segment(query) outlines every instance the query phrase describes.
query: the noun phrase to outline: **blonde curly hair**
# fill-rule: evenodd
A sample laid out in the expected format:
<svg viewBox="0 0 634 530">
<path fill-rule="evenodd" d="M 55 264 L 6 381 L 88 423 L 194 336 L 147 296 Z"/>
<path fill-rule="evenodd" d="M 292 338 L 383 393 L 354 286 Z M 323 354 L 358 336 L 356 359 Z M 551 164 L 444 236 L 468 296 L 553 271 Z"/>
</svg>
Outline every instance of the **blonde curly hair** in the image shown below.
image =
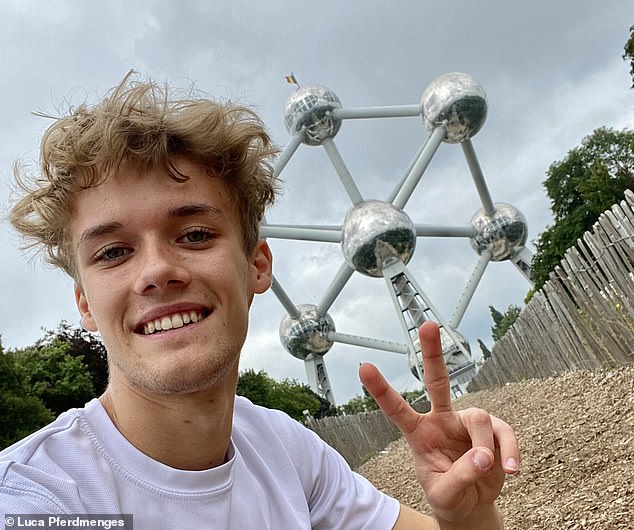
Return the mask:
<svg viewBox="0 0 634 530">
<path fill-rule="evenodd" d="M 205 166 L 211 175 L 225 179 L 243 229 L 245 252 L 250 253 L 258 239 L 259 226 L 267 206 L 274 202 L 278 188 L 271 161 L 278 150 L 272 144 L 262 122 L 251 109 L 231 103 L 221 103 L 189 95 L 184 99 L 170 99 L 170 88 L 150 81 L 140 82 L 134 80 L 135 73 L 131 72 L 96 105 L 82 104 L 65 116 L 57 118 L 42 137 L 40 153 L 40 174 L 33 178 L 27 177 L 17 164 L 15 170 L 16 182 L 23 195 L 10 211 L 10 221 L 27 242 L 25 246 L 44 249 L 48 262 L 61 268 L 77 281 L 78 277 L 74 254 L 70 240 L 70 220 L 75 194 L 83 189 L 99 185 L 107 176 L 116 172 L 123 162 L 130 162 L 143 171 L 149 168 L 164 170 L 175 182 L 189 179 L 171 164 L 175 156 L 186 156 Z"/>
</svg>

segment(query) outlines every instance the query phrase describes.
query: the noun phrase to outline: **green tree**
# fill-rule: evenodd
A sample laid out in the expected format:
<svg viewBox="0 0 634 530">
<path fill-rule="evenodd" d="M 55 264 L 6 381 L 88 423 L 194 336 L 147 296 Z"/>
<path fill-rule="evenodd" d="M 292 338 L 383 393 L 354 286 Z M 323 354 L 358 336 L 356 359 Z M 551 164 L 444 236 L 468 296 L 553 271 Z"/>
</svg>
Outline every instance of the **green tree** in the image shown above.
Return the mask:
<svg viewBox="0 0 634 530">
<path fill-rule="evenodd" d="M 247 398 L 254 403 L 265 407 L 269 407 L 269 397 L 273 383 L 273 379 L 269 377 L 265 371 L 261 370 L 257 372 L 252 369 L 249 369 L 240 373 L 237 384 L 236 393 Z"/>
<path fill-rule="evenodd" d="M 352 398 L 347 402 L 339 406 L 340 413 L 348 415 L 352 415 L 361 413 L 367 411 L 368 400 L 363 396 L 357 395 Z"/>
<path fill-rule="evenodd" d="M 95 395 L 101 395 L 107 387 L 108 379 L 107 352 L 100 338 L 95 334 L 76 327 L 71 326 L 67 321 L 61 321 L 58 327 L 55 331 L 46 331 L 44 337 L 37 342 L 35 346 L 40 347 L 49 345 L 55 340 L 68 345 L 67 353 L 73 357 L 82 357 L 84 362 L 91 377 Z"/>
<path fill-rule="evenodd" d="M 481 339 L 478 339 L 477 341 L 481 350 L 484 361 L 485 360 L 489 359 L 492 355 L 492 353 L 488 347 L 486 345 Z M 491 310 L 492 306 L 490 306 Z"/>
<path fill-rule="evenodd" d="M 284 411 L 290 416 L 299 421 L 304 420 L 304 411 L 308 410 L 310 415 L 317 418 L 327 414 L 332 413 L 330 404 L 315 393 L 306 385 L 291 379 L 286 379 L 279 381 L 272 378 L 263 370 L 257 371 L 250 369 L 239 374 L 236 393 L 249 399 L 254 403 L 265 407 Z"/>
<path fill-rule="evenodd" d="M 358 395 L 352 398 L 347 402 L 339 407 L 339 411 L 344 414 L 352 415 L 377 410 L 379 408 L 375 401 L 364 386 L 362 384 L 362 395 Z"/>
<path fill-rule="evenodd" d="M 330 416 L 336 416 L 338 413 L 337 407 L 325 398 L 314 392 L 310 387 L 306 386 L 307 391 L 318 399 L 320 403 L 319 408 L 313 416 L 315 419 L 319 419 Z"/>
<path fill-rule="evenodd" d="M 634 24 L 630 28 L 630 36 L 624 47 L 624 52 L 623 59 L 630 62 L 630 74 L 632 77 L 632 84 L 631 88 L 634 88 Z"/>
<path fill-rule="evenodd" d="M 22 369 L 17 363 L 13 352 L 4 352 L 0 345 L 0 448 L 3 448 L 35 431 L 53 420 L 53 415 L 39 398 L 31 394 L 28 382 Z"/>
<path fill-rule="evenodd" d="M 292 417 L 299 421 L 304 420 L 304 411 L 308 411 L 311 416 L 315 417 L 320 409 L 321 403 L 317 395 L 306 385 L 291 379 L 285 379 L 281 381 L 274 381 L 270 396 L 271 408 L 282 410 Z"/>
<path fill-rule="evenodd" d="M 494 323 L 491 329 L 492 333 L 492 337 L 494 341 L 497 341 L 503 337 L 518 318 L 521 312 L 521 307 L 514 305 L 510 305 L 504 313 L 501 313 L 490 304 L 489 309 Z"/>
<path fill-rule="evenodd" d="M 38 397 L 44 403 L 47 408 L 57 415 L 73 407 L 81 407 L 95 395 L 91 377 L 81 355 L 74 357 L 68 353 L 70 345 L 54 338 L 49 344 L 41 346 L 35 346 L 13 351 L 17 365 L 28 385 L 28 394 Z"/>
<path fill-rule="evenodd" d="M 549 275 L 561 261 L 567 249 L 574 245 L 584 232 L 590 230 L 602 212 L 623 199 L 624 191 L 634 187 L 634 132 L 628 130 L 618 131 L 607 128 L 599 128 L 583 140 L 580 146 L 569 151 L 565 159 L 551 164 L 544 185 L 551 202 L 554 223 L 546 228 L 537 241 L 532 266 L 536 290 L 540 289 L 548 279 Z"/>
<path fill-rule="evenodd" d="M 401 393 L 402 397 L 407 401 L 411 403 L 412 402 L 418 400 L 419 400 L 419 398 L 425 397 L 426 399 L 426 393 L 425 389 L 419 389 L 421 390 L 406 391 Z"/>
</svg>

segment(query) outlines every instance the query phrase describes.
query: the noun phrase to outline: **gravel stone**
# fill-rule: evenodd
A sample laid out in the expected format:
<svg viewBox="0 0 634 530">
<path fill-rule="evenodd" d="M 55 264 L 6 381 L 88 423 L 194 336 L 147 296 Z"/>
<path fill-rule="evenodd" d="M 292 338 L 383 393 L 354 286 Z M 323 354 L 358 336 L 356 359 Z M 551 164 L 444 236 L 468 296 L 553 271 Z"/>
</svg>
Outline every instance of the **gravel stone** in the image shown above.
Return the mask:
<svg viewBox="0 0 634 530">
<path fill-rule="evenodd" d="M 634 367 L 627 366 L 614 370 L 568 372 L 545 380 L 529 380 L 465 395 L 454 403 L 457 409 L 480 407 L 512 425 L 519 439 L 522 458 L 519 474 L 508 477 L 497 502 L 508 530 L 543 529 L 573 530 L 582 529 L 634 529 Z M 414 508 L 429 513 L 423 493 L 414 476 L 409 450 L 404 440 L 400 439 L 388 446 L 381 454 L 356 469 L 382 490 Z"/>
</svg>

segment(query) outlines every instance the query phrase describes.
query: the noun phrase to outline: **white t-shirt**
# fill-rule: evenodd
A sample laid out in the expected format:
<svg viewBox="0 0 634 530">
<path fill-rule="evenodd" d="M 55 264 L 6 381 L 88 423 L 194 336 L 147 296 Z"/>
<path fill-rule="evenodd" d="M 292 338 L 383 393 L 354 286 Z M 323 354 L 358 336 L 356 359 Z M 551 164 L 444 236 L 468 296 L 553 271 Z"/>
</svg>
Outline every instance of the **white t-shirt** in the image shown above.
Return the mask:
<svg viewBox="0 0 634 530">
<path fill-rule="evenodd" d="M 261 408 L 238 396 L 236 400 L 231 441 L 227 463 L 215 468 L 201 471 L 189 471 L 174 469 L 148 457 L 129 443 L 116 428 L 98 400 L 94 399 L 81 409 L 73 409 L 61 415 L 51 424 L 0 453 L 0 512 L 19 514 L 133 514 L 134 530 L 178 529 L 305 529 L 392 529 L 399 512 L 399 502 L 381 493 L 365 479 L 352 471 L 342 457 L 315 434 L 281 412 Z"/>
</svg>

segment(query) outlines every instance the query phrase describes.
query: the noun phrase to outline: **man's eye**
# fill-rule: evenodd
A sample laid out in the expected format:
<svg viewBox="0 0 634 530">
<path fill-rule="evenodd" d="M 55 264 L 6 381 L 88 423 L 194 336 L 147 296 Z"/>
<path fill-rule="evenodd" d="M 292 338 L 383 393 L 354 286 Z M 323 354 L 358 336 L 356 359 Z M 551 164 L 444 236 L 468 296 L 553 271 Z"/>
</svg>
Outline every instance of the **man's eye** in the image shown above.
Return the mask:
<svg viewBox="0 0 634 530">
<path fill-rule="evenodd" d="M 123 247 L 117 246 L 110 246 L 104 248 L 97 253 L 95 257 L 95 261 L 113 261 L 123 257 L 127 254 L 127 250 Z"/>
<path fill-rule="evenodd" d="M 183 242 L 188 243 L 200 243 L 205 242 L 213 238 L 214 234 L 210 230 L 201 228 L 197 228 L 187 231 L 181 238 Z"/>
</svg>

